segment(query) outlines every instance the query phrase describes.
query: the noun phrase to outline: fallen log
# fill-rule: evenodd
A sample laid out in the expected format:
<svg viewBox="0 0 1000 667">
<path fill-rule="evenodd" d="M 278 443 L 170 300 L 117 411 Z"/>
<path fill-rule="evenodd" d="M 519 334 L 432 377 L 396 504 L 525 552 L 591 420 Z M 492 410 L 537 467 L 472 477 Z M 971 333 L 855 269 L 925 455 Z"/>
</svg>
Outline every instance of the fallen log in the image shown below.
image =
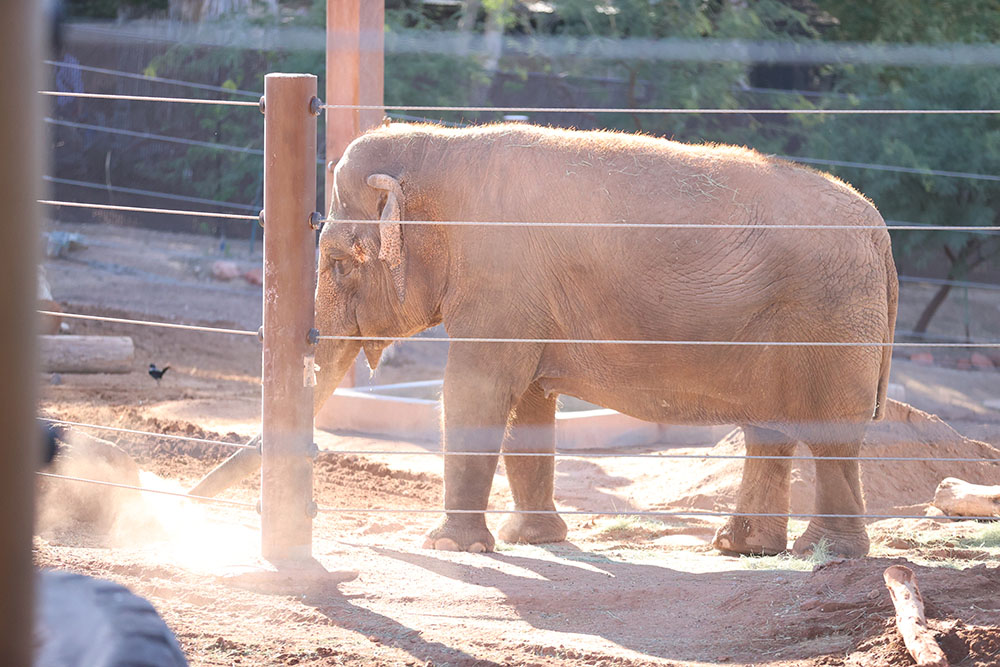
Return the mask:
<svg viewBox="0 0 1000 667">
<path fill-rule="evenodd" d="M 919 591 L 914 573 L 911 569 L 900 565 L 894 565 L 886 569 L 883 576 L 896 611 L 896 625 L 903 638 L 906 648 L 918 667 L 948 667 L 948 660 L 927 625 L 922 597 Z"/>
<path fill-rule="evenodd" d="M 251 475 L 260 471 L 262 459 L 259 449 L 238 449 L 237 451 L 204 476 L 187 494 L 194 496 L 213 497 Z M 257 435 L 247 445 L 260 447 L 261 436 Z"/>
<path fill-rule="evenodd" d="M 933 505 L 949 516 L 995 516 L 1000 517 L 1000 485 L 990 486 L 973 484 L 957 478 L 950 477 L 942 480 L 935 491 Z"/>
<path fill-rule="evenodd" d="M 131 338 L 118 336 L 40 335 L 39 340 L 41 367 L 42 372 L 75 373 L 128 373 L 133 369 L 134 353 L 134 346 Z"/>
</svg>

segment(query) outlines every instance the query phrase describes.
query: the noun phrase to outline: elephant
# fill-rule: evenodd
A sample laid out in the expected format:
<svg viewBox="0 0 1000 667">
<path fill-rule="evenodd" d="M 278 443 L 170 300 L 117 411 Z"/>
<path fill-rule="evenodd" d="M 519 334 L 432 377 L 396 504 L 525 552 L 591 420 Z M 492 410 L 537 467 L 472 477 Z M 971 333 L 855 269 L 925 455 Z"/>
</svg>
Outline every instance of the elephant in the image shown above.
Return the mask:
<svg viewBox="0 0 1000 667">
<path fill-rule="evenodd" d="M 324 338 L 316 348 L 318 411 L 363 349 L 372 370 L 390 343 L 442 323 L 451 338 L 443 383 L 444 516 L 427 538 L 426 548 L 483 552 L 496 546 L 484 516 L 498 459 L 503 455 L 515 509 L 497 534 L 505 542 L 540 543 L 564 541 L 568 528 L 553 504 L 554 433 L 557 396 L 565 393 L 646 421 L 688 425 L 741 424 L 749 455 L 790 455 L 801 440 L 817 458 L 816 515 L 793 545 L 796 553 L 810 552 L 824 538 L 833 553 L 858 558 L 869 552 L 858 461 L 841 458 L 857 456 L 867 425 L 884 413 L 898 292 L 888 228 L 872 202 L 833 176 L 731 145 L 690 145 L 647 135 L 503 123 L 455 129 L 429 124 L 391 123 L 354 139 L 335 167 L 329 214 L 319 237 L 315 321 Z M 787 550 L 790 460 L 747 458 L 735 513 L 716 533 L 714 547 L 732 554 L 773 554 Z"/>
</svg>

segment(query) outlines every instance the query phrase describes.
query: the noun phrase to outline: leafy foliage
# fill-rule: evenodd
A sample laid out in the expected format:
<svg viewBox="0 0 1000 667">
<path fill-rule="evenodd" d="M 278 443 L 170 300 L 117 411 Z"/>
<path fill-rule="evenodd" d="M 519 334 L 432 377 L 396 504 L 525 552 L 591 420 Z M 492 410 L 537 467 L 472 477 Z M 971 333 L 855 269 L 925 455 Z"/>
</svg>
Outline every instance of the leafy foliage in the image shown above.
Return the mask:
<svg viewBox="0 0 1000 667">
<path fill-rule="evenodd" d="M 749 64 L 736 62 L 661 61 L 641 58 L 549 57 L 501 50 L 470 56 L 386 53 L 385 96 L 386 104 L 511 106 L 737 108 L 994 108 L 1000 98 L 1000 71 L 995 67 Z M 423 40 L 462 32 L 478 38 L 492 32 L 529 41 L 542 36 L 570 40 L 593 37 L 616 41 L 713 38 L 753 40 L 840 41 L 879 44 L 994 44 L 1000 41 L 1000 17 L 995 0 L 914 0 L 902 3 L 839 0 L 552 0 L 547 4 L 504 0 L 471 0 L 460 6 L 431 5 L 415 0 L 387 0 L 386 31 L 418 31 Z M 749 145 L 763 152 L 989 175 L 1000 174 L 1000 120 L 995 116 L 681 115 L 621 114 L 532 114 L 532 122 L 641 131 L 690 142 L 717 141 Z M 832 170 L 872 198 L 887 219 L 939 225 L 1000 225 L 1000 185 L 996 181 L 833 166 Z M 119 168 L 136 168 L 142 177 L 199 196 L 245 202 L 258 199 L 261 188 L 260 157 L 199 147 L 173 147 Z M 148 73 L 259 90 L 266 71 L 312 71 L 323 77 L 324 55 L 310 51 L 262 52 L 236 47 L 211 49 L 176 46 L 149 63 Z M 933 262 L 958 279 L 1000 255 L 1000 236 L 928 231 L 893 234 L 897 261 Z M 248 121 L 246 109 L 206 107 L 156 118 L 159 132 L 260 149 L 260 124 Z M 282 23 L 320 27 L 325 23 L 325 0 L 283 2 Z M 122 4 L 161 7 L 167 0 L 70 0 L 75 15 L 96 16 Z M 436 115 L 451 122 L 499 120 L 498 113 Z M 800 90 L 758 90 L 791 85 Z"/>
</svg>

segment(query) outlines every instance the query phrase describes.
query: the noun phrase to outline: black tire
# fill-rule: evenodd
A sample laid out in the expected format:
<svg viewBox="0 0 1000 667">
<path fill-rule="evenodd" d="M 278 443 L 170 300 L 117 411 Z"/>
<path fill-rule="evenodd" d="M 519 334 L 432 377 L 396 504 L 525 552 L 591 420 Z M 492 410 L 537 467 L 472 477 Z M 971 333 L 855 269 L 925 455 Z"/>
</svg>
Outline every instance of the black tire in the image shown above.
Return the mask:
<svg viewBox="0 0 1000 667">
<path fill-rule="evenodd" d="M 36 665 L 42 667 L 184 667 L 187 662 L 176 639 L 150 603 L 121 585 L 68 572 L 44 571 L 38 573 L 36 592 Z"/>
</svg>

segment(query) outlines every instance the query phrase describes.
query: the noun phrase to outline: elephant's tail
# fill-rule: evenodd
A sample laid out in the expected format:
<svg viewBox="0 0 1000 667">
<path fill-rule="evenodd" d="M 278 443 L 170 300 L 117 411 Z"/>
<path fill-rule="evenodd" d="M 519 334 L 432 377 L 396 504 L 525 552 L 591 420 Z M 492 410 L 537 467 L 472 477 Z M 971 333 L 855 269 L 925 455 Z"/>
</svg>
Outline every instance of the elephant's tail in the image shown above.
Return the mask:
<svg viewBox="0 0 1000 667">
<path fill-rule="evenodd" d="M 892 254 L 891 243 L 887 243 L 884 254 L 886 277 L 886 301 L 887 313 L 886 328 L 883 338 L 882 356 L 877 391 L 877 401 L 873 417 L 875 421 L 883 419 L 885 413 L 890 370 L 898 303 L 898 278 Z"/>
</svg>

